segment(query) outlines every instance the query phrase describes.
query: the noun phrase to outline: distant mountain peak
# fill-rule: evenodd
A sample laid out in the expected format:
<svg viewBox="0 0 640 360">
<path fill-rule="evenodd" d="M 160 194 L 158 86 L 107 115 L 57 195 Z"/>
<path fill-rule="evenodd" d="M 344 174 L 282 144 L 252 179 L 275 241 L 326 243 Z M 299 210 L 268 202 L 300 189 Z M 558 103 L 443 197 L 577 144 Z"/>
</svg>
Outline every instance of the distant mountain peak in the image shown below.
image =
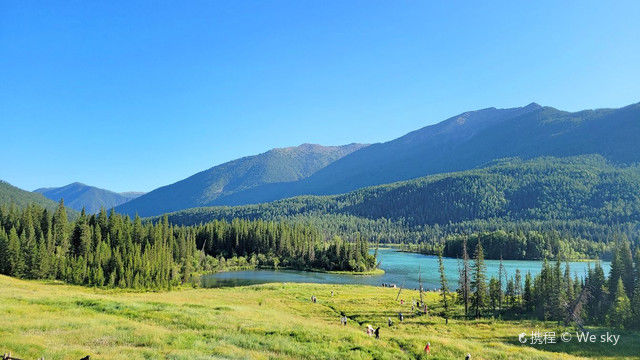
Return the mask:
<svg viewBox="0 0 640 360">
<path fill-rule="evenodd" d="M 236 160 L 211 168 L 179 182 L 156 190 L 120 207 L 116 211 L 147 216 L 198 206 L 256 204 L 298 195 L 322 194 L 337 194 L 368 186 L 388 183 L 420 177 L 431 174 L 471 169 L 496 159 L 515 157 L 526 159 L 542 156 L 562 157 L 598 153 L 614 163 L 629 163 L 640 162 L 640 143 L 635 140 L 640 133 L 640 106 L 630 106 L 619 109 L 604 109 L 575 112 L 562 111 L 533 102 L 525 106 L 509 108 L 487 108 L 461 113 L 437 123 L 423 127 L 393 140 L 368 146 L 358 144 L 330 147 L 307 143 L 292 147 L 273 149 L 265 153 Z"/>
<path fill-rule="evenodd" d="M 143 193 L 130 192 L 121 194 L 111 191 L 91 186 L 78 182 L 74 182 L 61 187 L 41 188 L 33 192 L 39 193 L 52 200 L 57 201 L 64 198 L 65 205 L 79 211 L 84 208 L 86 212 L 91 214 L 96 213 L 102 208 L 109 209 L 124 203 L 141 195 Z"/>
<path fill-rule="evenodd" d="M 297 146 L 284 147 L 280 148 L 275 148 L 269 151 L 330 151 L 336 149 L 344 149 L 356 147 L 360 148 L 368 145 L 369 144 L 351 143 L 346 145 L 330 146 L 332 145 L 327 146 L 318 144 L 310 143 L 304 143 Z"/>
<path fill-rule="evenodd" d="M 234 160 L 215 166 L 175 183 L 162 187 L 118 207 L 116 211 L 132 215 L 136 213 L 142 216 L 149 216 L 179 210 L 190 207 L 205 206 L 216 204 L 239 192 L 246 191 L 262 186 L 277 184 L 285 184 L 305 179 L 335 161 L 351 153 L 363 148 L 368 145 L 355 143 L 338 146 L 326 146 L 309 143 L 304 143 L 297 146 L 274 148 L 263 153 Z"/>
</svg>

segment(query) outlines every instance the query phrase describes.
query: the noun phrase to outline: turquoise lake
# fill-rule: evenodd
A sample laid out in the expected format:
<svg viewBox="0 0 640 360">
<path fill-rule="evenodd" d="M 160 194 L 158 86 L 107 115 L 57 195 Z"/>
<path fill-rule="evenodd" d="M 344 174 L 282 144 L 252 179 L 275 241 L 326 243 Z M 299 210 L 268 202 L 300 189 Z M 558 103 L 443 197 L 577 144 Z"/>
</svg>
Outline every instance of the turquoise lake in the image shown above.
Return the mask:
<svg viewBox="0 0 640 360">
<path fill-rule="evenodd" d="M 393 284 L 407 288 L 418 288 L 420 270 L 424 289 L 428 290 L 440 288 L 440 282 L 438 268 L 438 258 L 434 256 L 403 252 L 391 249 L 380 249 L 378 255 L 380 266 L 386 273 L 381 275 L 353 275 L 284 270 L 259 270 L 224 272 L 201 276 L 202 286 L 207 287 L 240 286 L 254 284 L 280 282 L 294 282 L 340 284 L 359 284 L 379 286 L 384 283 Z M 516 269 L 520 269 L 524 282 L 524 276 L 528 271 L 536 275 L 541 269 L 542 261 L 504 260 L 503 263 L 508 276 L 514 276 Z M 460 261 L 452 258 L 444 258 L 445 269 L 450 289 L 457 288 Z M 583 277 L 589 266 L 593 266 L 593 262 L 570 262 L 571 273 Z M 488 277 L 498 274 L 499 260 L 485 260 Z M 601 262 L 604 269 L 607 274 L 610 266 L 609 262 Z"/>
</svg>

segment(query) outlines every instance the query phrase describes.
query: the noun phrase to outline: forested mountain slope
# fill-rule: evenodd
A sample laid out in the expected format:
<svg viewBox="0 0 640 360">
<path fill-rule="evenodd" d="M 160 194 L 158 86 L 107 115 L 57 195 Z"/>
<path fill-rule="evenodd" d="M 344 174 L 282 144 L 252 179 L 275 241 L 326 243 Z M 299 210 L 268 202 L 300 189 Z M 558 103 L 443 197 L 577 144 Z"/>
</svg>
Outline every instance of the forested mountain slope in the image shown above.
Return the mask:
<svg viewBox="0 0 640 360">
<path fill-rule="evenodd" d="M 342 229 L 370 231 L 367 235 L 375 238 L 377 233 L 386 234 L 382 241 L 416 241 L 422 236 L 442 236 L 448 233 L 487 229 L 511 229 L 562 230 L 575 236 L 593 237 L 596 241 L 601 236 L 624 225 L 626 229 L 640 221 L 640 167 L 635 166 L 615 166 L 599 154 L 564 158 L 543 157 L 525 161 L 515 158 L 494 161 L 483 168 L 428 176 L 412 180 L 365 188 L 341 195 L 296 197 L 263 204 L 232 207 L 209 207 L 185 210 L 169 214 L 169 221 L 178 224 L 193 224 L 217 218 L 231 219 L 235 217 L 248 218 L 280 219 L 285 218 L 321 223 L 323 227 L 338 232 Z"/>
<path fill-rule="evenodd" d="M 266 202 L 297 195 L 312 194 L 338 194 L 367 186 L 381 184 L 433 174 L 471 169 L 493 160 L 508 157 L 518 157 L 525 159 L 543 156 L 561 157 L 588 154 L 598 154 L 615 164 L 626 164 L 640 161 L 640 143 L 636 140 L 640 135 L 640 103 L 617 109 L 588 110 L 571 113 L 533 103 L 525 107 L 508 109 L 498 109 L 492 108 L 468 112 L 455 116 L 435 125 L 428 126 L 386 143 L 374 144 L 348 155 L 320 170 L 308 178 L 294 183 L 270 184 L 237 193 L 225 199 L 224 205 L 233 205 Z"/>
<path fill-rule="evenodd" d="M 116 211 L 131 215 L 149 216 L 182 209 L 217 204 L 237 192 L 257 187 L 264 184 L 290 182 L 306 178 L 315 172 L 342 157 L 367 145 L 360 144 L 352 144 L 341 146 L 323 146 L 312 144 L 305 144 L 295 147 L 277 148 L 258 155 L 245 157 L 216 166 L 173 184 L 162 187 L 118 207 Z"/>
<path fill-rule="evenodd" d="M 151 216 L 198 206 L 255 204 L 301 195 L 326 195 L 342 193 L 369 186 L 411 179 L 432 174 L 472 169 L 497 159 L 509 157 L 528 159 L 543 156 L 563 157 L 598 153 L 613 164 L 626 164 L 640 161 L 640 142 L 634 141 L 640 134 L 640 103 L 617 109 L 586 110 L 572 113 L 533 103 L 523 107 L 504 109 L 490 108 L 462 113 L 439 123 L 422 128 L 392 141 L 366 146 L 355 144 L 338 147 L 325 147 L 307 144 L 291 148 L 275 149 L 259 155 L 246 157 L 214 167 L 171 185 L 160 188 L 116 208 L 117 211 L 131 215 Z"/>
<path fill-rule="evenodd" d="M 19 208 L 23 208 L 29 205 L 35 204 L 40 206 L 51 212 L 55 211 L 58 206 L 58 203 L 53 201 L 38 193 L 26 191 L 12 185 L 4 181 L 0 180 L 0 205 L 10 206 L 12 204 Z M 72 210 L 68 210 L 71 217 L 77 216 L 77 212 Z"/>
<path fill-rule="evenodd" d="M 57 202 L 61 199 L 65 199 L 65 205 L 75 210 L 80 211 L 84 208 L 87 213 L 92 214 L 98 213 L 101 208 L 110 209 L 116 206 L 136 198 L 144 193 L 134 192 L 118 193 L 76 182 L 62 187 L 42 188 L 33 191 L 42 194 L 46 197 Z"/>
</svg>

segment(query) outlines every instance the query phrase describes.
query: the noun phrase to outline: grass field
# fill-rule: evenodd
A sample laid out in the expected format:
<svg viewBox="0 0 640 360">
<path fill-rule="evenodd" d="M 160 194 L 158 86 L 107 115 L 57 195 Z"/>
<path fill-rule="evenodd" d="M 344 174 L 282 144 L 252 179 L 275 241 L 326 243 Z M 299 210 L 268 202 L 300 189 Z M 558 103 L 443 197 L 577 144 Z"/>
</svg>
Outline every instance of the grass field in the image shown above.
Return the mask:
<svg viewBox="0 0 640 360">
<path fill-rule="evenodd" d="M 282 358 L 287 359 L 315 358 L 334 359 L 403 359 L 418 358 L 441 359 L 463 359 L 466 353 L 472 353 L 472 359 L 517 359 L 640 358 L 640 334 L 615 331 L 622 337 L 617 345 L 564 343 L 541 345 L 520 345 L 517 335 L 522 332 L 529 333 L 533 330 L 561 332 L 567 330 L 554 323 L 486 320 L 474 321 L 451 320 L 447 326 L 442 318 L 434 316 L 412 316 L 410 300 L 418 298 L 417 292 L 403 290 L 401 296 L 406 300 L 404 306 L 395 301 L 398 291 L 394 289 L 351 285 L 293 284 L 273 284 L 221 289 L 182 289 L 169 292 L 135 292 L 95 289 L 50 282 L 19 280 L 0 275 L 0 354 L 8 352 L 21 359 L 79 359 L 88 354 L 93 359 L 213 359 L 217 358 L 256 359 Z M 381 339 L 370 338 L 365 332 L 365 324 L 381 327 Z M 437 293 L 427 293 L 427 302 L 437 312 Z M 350 320 L 347 326 L 340 326 L 340 311 L 345 311 Z M 432 352 L 428 357 L 422 351 L 427 341 L 431 342 Z M 406 314 L 403 324 L 396 321 L 399 310 Z M 395 323 L 390 329 L 386 323 L 387 317 L 392 317 Z M 315 304 L 309 300 L 313 294 L 319 299 Z M 606 329 L 590 329 L 600 334 Z"/>
</svg>

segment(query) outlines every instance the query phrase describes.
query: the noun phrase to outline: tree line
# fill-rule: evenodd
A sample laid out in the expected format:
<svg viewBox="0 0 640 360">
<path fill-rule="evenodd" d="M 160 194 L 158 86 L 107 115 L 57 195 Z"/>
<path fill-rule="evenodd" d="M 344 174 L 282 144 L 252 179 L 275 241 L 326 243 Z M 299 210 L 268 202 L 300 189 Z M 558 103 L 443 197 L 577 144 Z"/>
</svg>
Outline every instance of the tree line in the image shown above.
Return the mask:
<svg viewBox="0 0 640 360">
<path fill-rule="evenodd" d="M 473 260 L 469 257 L 466 238 L 462 243 L 458 285 L 455 298 L 459 304 L 463 305 L 465 317 L 499 316 L 503 317 L 532 318 L 569 323 L 601 325 L 606 324 L 613 327 L 629 329 L 640 329 L 640 247 L 635 248 L 635 253 L 626 239 L 620 238 L 616 243 L 611 264 L 610 275 L 606 276 L 600 263 L 596 261 L 583 278 L 572 273 L 568 262 L 564 266 L 559 258 L 554 262 L 544 260 L 541 271 L 535 277 L 529 273 L 523 274 L 518 270 L 513 274 L 507 274 L 501 262 L 497 276 L 487 278 L 484 260 L 484 249 L 481 241 L 476 242 L 473 253 Z M 446 318 L 450 312 L 453 299 L 447 300 L 447 285 L 443 266 L 440 265 L 441 283 L 443 298 L 442 303 Z"/>
<path fill-rule="evenodd" d="M 312 225 L 327 234 L 343 236 L 357 231 L 372 242 L 389 243 L 422 244 L 432 252 L 446 239 L 456 241 L 451 245 L 459 248 L 461 234 L 478 234 L 503 230 L 508 233 L 509 242 L 519 247 L 518 251 L 502 255 L 507 259 L 554 258 L 559 255 L 576 258 L 610 258 L 617 234 L 625 234 L 630 238 L 637 238 L 640 215 L 640 169 L 637 165 L 622 167 L 611 165 L 602 156 L 593 155 L 564 158 L 540 158 L 524 161 L 517 159 L 505 159 L 493 162 L 484 168 L 452 173 L 434 175 L 402 182 L 365 188 L 340 195 L 322 196 L 302 196 L 261 204 L 230 207 L 209 207 L 184 210 L 169 215 L 170 223 L 191 225 L 218 219 L 230 220 L 234 218 L 294 221 Z M 487 258 L 498 259 L 500 248 L 491 241 L 484 241 Z M 544 243 L 537 246 L 535 237 Z"/>
<path fill-rule="evenodd" d="M 414 244 L 403 244 L 403 250 L 433 255 L 437 255 L 441 251 L 445 257 L 458 257 L 462 252 L 463 244 L 466 243 L 470 248 L 474 248 L 478 242 L 482 243 L 485 250 L 485 257 L 489 259 L 530 260 L 552 259 L 557 258 L 561 260 L 590 259 L 597 259 L 603 255 L 608 260 L 615 242 L 595 242 L 573 237 L 567 234 L 563 235 L 557 230 L 536 231 L 532 230 L 526 231 L 512 231 L 498 230 L 467 234 L 450 234 L 434 242 L 425 242 Z"/>
<path fill-rule="evenodd" d="M 246 267 L 286 267 L 300 269 L 366 271 L 377 267 L 375 255 L 369 254 L 369 244 L 358 233 L 344 240 L 338 237 L 327 239 L 317 230 L 309 225 L 251 220 L 216 221 L 198 226 L 179 226 L 170 224 L 166 216 L 155 222 L 144 222 L 137 216 L 133 219 L 102 209 L 97 215 L 88 215 L 83 211 L 73 222 L 69 220 L 62 200 L 54 213 L 35 204 L 19 209 L 14 206 L 0 206 L 0 274 L 32 279 L 58 279 L 69 283 L 95 286 L 133 288 L 168 288 L 191 280 L 195 273 Z"/>
</svg>

